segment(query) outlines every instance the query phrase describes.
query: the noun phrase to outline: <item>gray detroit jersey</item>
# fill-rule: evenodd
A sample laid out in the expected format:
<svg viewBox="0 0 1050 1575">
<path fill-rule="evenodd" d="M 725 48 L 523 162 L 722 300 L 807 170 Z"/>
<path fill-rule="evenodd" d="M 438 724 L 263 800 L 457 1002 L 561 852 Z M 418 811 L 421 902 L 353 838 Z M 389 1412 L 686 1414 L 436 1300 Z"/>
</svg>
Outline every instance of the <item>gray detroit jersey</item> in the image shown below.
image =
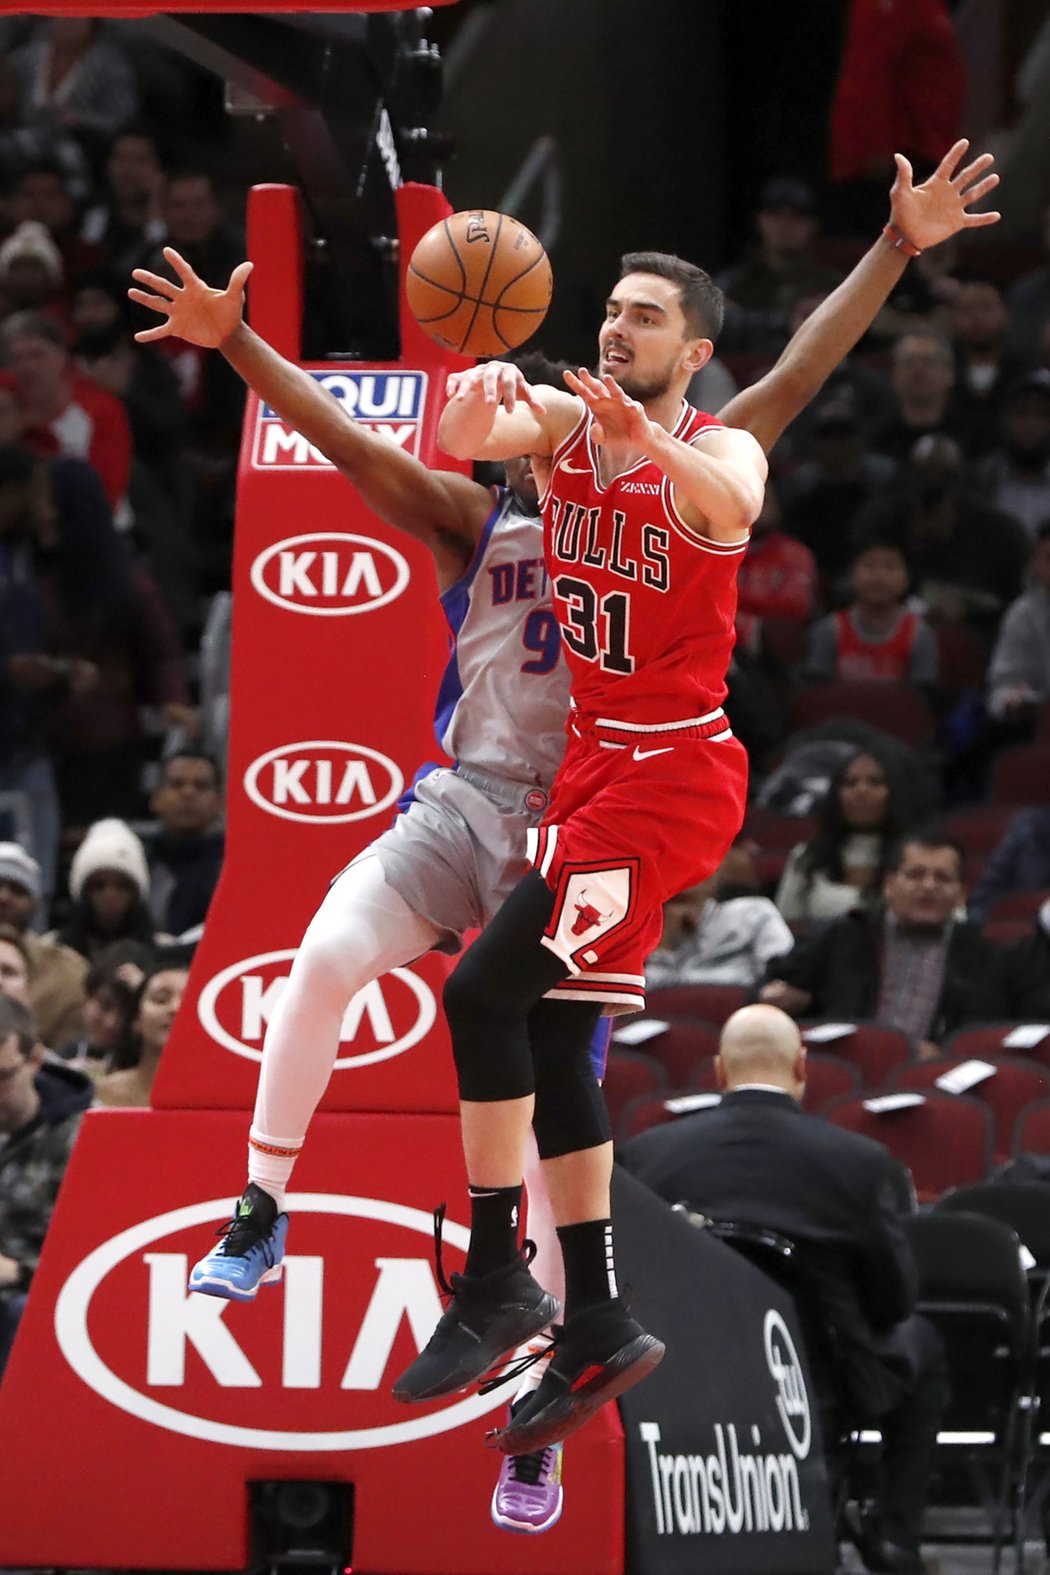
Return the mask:
<svg viewBox="0 0 1050 1575">
<path fill-rule="evenodd" d="M 527 514 L 511 492 L 501 492 L 466 573 L 440 597 L 455 644 L 436 701 L 435 731 L 442 749 L 458 763 L 509 783 L 549 789 L 564 751 L 570 676 L 561 655 L 560 632 L 551 605 L 543 552 L 543 526 L 537 514 Z"/>
</svg>

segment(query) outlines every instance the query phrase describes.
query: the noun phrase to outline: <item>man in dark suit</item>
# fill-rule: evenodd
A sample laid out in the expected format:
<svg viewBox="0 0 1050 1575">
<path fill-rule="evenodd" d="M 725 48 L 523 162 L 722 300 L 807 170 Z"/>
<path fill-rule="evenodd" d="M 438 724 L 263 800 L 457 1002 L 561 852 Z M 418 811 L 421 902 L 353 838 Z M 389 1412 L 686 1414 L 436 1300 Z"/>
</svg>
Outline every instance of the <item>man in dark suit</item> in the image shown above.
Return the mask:
<svg viewBox="0 0 1050 1575">
<path fill-rule="evenodd" d="M 725 1024 L 716 1065 L 725 1096 L 719 1105 L 641 1134 L 628 1144 L 622 1158 L 626 1168 L 672 1205 L 680 1201 L 712 1220 L 768 1228 L 797 1244 L 790 1275 L 827 1431 L 873 1422 L 883 1433 L 882 1490 L 860 1540 L 868 1569 L 906 1575 L 926 1569 L 918 1551 L 938 1427 L 949 1399 L 942 1346 L 932 1326 L 913 1313 L 918 1277 L 902 1224 L 915 1205 L 907 1173 L 883 1146 L 803 1113 L 799 1104 L 805 1084 L 805 1054 L 796 1025 L 779 1009 L 754 1004 L 735 1013 Z"/>
<path fill-rule="evenodd" d="M 786 956 L 771 960 L 759 997 L 793 1015 L 848 1021 L 872 1019 L 884 1026 L 900 1028 L 920 1046 L 920 1054 L 938 1055 L 937 1046 L 959 1026 L 1000 1016 L 1000 996 L 995 968 L 996 949 L 974 926 L 955 919 L 964 898 L 961 852 L 948 840 L 933 830 L 907 836 L 893 855 L 884 883 L 882 908 L 873 912 L 854 910 L 809 931 Z"/>
</svg>

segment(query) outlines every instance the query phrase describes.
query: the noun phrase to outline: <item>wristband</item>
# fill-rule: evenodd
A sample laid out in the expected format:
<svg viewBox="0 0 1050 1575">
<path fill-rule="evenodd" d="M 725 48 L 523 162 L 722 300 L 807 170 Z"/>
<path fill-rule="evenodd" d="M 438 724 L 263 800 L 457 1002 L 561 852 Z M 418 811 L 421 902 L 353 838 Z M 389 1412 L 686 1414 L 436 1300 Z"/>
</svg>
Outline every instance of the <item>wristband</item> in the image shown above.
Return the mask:
<svg viewBox="0 0 1050 1575">
<path fill-rule="evenodd" d="M 909 258 L 914 258 L 922 255 L 922 248 L 917 247 L 902 234 L 891 222 L 884 227 L 882 232 L 892 244 L 894 248 L 900 250 Z"/>
</svg>

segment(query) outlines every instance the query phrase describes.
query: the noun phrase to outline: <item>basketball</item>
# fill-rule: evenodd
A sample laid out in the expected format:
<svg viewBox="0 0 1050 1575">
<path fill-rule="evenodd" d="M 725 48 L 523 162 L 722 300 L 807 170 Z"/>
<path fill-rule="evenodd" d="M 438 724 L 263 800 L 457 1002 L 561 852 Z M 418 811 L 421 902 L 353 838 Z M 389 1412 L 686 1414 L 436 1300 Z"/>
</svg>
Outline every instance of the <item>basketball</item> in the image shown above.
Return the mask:
<svg viewBox="0 0 1050 1575">
<path fill-rule="evenodd" d="M 470 356 L 500 356 L 522 344 L 542 324 L 554 289 L 550 262 L 540 241 L 527 227 L 508 215 L 489 210 L 472 210 L 454 213 L 428 230 L 414 249 L 407 269 L 406 291 L 409 308 L 424 331 L 442 347 Z"/>
</svg>

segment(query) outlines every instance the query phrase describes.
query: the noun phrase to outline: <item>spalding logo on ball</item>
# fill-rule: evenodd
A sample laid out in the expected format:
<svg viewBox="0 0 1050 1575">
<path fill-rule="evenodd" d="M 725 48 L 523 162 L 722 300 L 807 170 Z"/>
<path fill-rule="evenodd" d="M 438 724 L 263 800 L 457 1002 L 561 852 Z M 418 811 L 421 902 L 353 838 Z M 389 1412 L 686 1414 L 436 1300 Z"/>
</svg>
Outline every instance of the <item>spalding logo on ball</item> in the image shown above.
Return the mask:
<svg viewBox="0 0 1050 1575">
<path fill-rule="evenodd" d="M 406 295 L 411 312 L 424 331 L 443 347 L 468 356 L 500 356 L 522 344 L 541 325 L 551 300 L 553 281 L 549 259 L 540 241 L 527 227 L 508 215 L 482 209 L 454 213 L 428 230 L 413 251 L 406 274 Z"/>
</svg>

